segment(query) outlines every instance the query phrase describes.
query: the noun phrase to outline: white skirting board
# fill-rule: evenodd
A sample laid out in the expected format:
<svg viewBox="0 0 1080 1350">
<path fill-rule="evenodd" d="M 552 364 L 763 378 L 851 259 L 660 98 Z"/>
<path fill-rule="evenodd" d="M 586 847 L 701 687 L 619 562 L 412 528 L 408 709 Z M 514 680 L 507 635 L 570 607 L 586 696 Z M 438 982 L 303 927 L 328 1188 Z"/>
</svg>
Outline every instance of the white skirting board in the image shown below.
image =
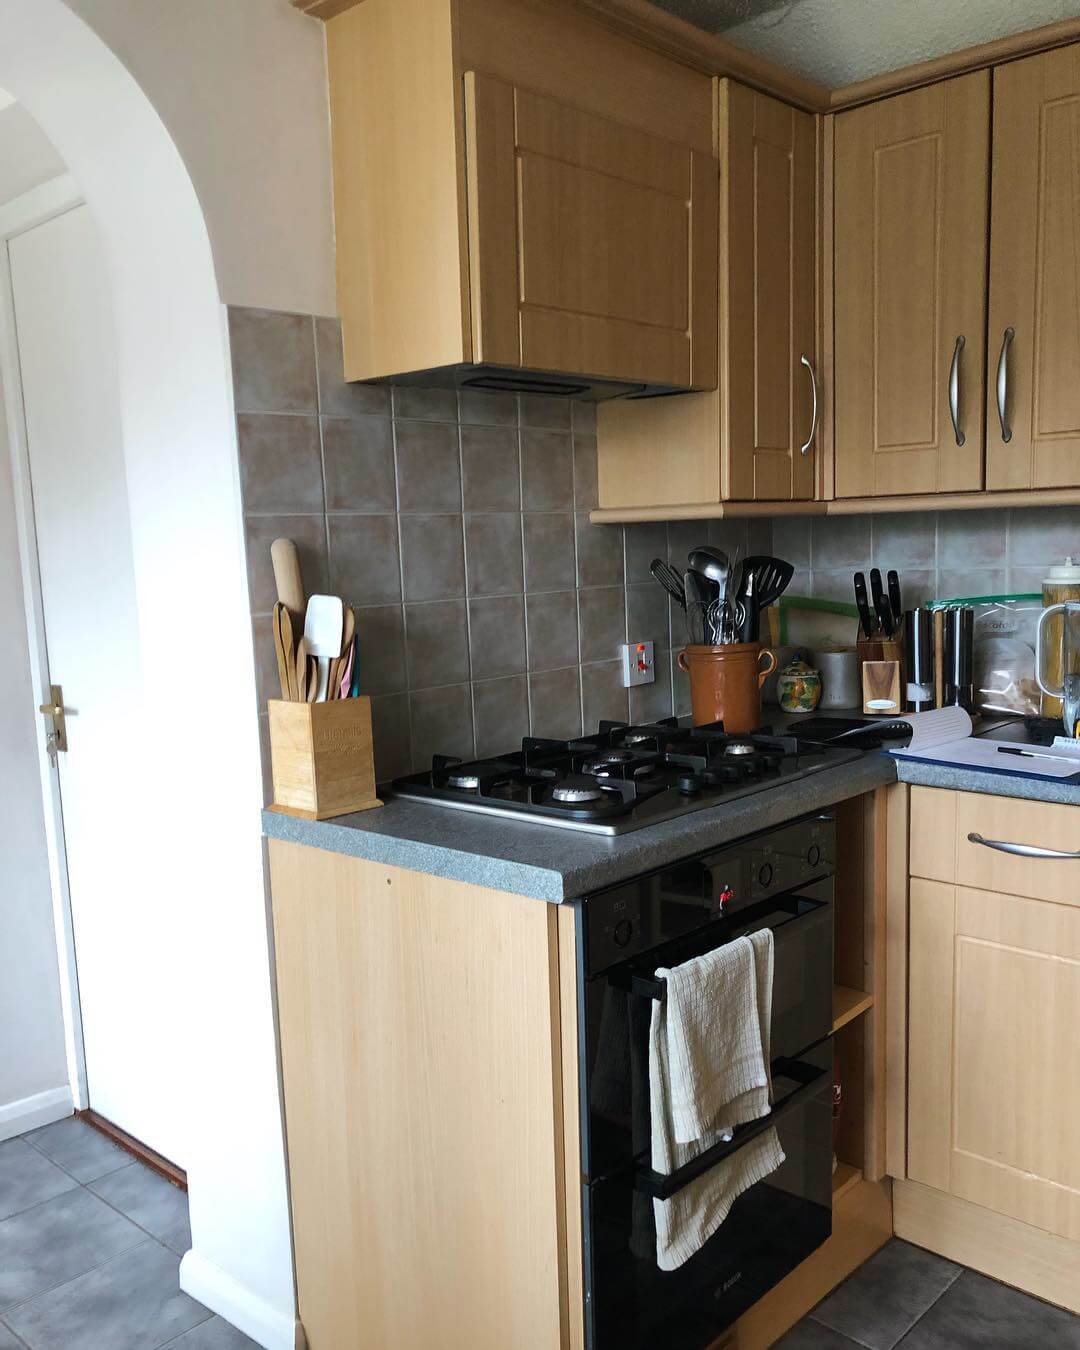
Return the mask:
<svg viewBox="0 0 1080 1350">
<path fill-rule="evenodd" d="M 282 1315 L 225 1272 L 194 1250 L 189 1250 L 181 1260 L 179 1272 L 179 1287 L 267 1350 L 307 1350 L 306 1338 L 300 1320 Z"/>
<path fill-rule="evenodd" d="M 0 1142 L 31 1130 L 54 1122 L 72 1115 L 74 1111 L 74 1103 L 70 1087 L 65 1085 L 0 1106 Z"/>
</svg>

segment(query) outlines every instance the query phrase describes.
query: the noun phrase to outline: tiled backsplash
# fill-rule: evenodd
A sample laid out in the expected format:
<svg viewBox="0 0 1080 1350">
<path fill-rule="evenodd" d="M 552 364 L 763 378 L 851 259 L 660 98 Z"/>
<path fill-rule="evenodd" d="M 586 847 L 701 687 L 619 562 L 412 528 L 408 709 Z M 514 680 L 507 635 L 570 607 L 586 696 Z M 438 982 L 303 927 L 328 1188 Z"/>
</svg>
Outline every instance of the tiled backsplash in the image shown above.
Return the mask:
<svg viewBox="0 0 1080 1350">
<path fill-rule="evenodd" d="M 1080 557 L 1080 507 L 1051 507 L 842 517 L 784 518 L 773 521 L 773 549 L 797 566 L 791 593 L 852 602 L 852 574 L 857 570 L 897 568 L 901 575 L 905 605 L 910 606 L 930 600 L 992 594 L 1038 592 L 1048 564 L 1061 561 L 1068 553 Z"/>
<path fill-rule="evenodd" d="M 740 522 L 598 526 L 587 518 L 596 501 L 595 411 L 589 403 L 499 393 L 344 384 L 336 320 L 234 308 L 230 327 L 260 712 L 278 690 L 269 615 L 276 596 L 268 548 L 278 535 L 297 541 L 308 591 L 330 589 L 355 607 L 360 638 L 361 688 L 373 698 L 377 774 L 382 779 L 427 765 L 432 753 L 487 754 L 513 747 L 523 734 L 563 737 L 578 734 L 604 717 L 646 719 L 689 709 L 685 679 L 672 665 L 672 641 L 681 646 L 685 634 L 670 630 L 670 604 L 647 570 L 653 556 L 669 556 L 682 568 L 689 548 L 705 539 L 747 549 L 748 527 Z M 657 682 L 628 691 L 621 686 L 619 647 L 628 638 L 656 643 Z"/>
</svg>

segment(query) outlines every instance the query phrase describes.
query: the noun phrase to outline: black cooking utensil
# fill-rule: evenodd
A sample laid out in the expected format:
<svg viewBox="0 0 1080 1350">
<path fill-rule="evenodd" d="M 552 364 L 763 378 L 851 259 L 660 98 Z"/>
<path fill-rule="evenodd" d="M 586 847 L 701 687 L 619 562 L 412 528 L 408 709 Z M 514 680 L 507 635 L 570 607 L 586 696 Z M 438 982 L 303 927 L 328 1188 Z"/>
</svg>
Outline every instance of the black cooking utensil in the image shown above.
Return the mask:
<svg viewBox="0 0 1080 1350">
<path fill-rule="evenodd" d="M 743 560 L 741 581 L 736 598 L 736 612 L 742 616 L 737 619 L 741 641 L 757 641 L 759 636 L 759 621 L 761 611 L 769 605 L 775 603 L 785 591 L 793 576 L 794 566 L 787 561 L 766 555 L 752 555 Z M 744 637 L 743 633 L 751 634 Z"/>
<path fill-rule="evenodd" d="M 719 589 L 715 582 L 691 568 L 684 573 L 684 590 L 686 601 L 687 627 L 690 640 L 692 644 L 703 644 L 709 641 L 707 622 L 707 613 L 711 604 L 716 597 Z"/>
<path fill-rule="evenodd" d="M 686 600 L 684 586 L 681 578 L 672 566 L 659 558 L 654 558 L 650 565 L 650 573 L 659 583 L 676 603 L 685 610 L 686 606 Z"/>
<path fill-rule="evenodd" d="M 886 577 L 890 602 L 892 608 L 895 625 L 899 625 L 903 618 L 903 607 L 898 573 L 894 570 L 889 570 Z"/>
<path fill-rule="evenodd" d="M 877 567 L 870 570 L 870 579 L 871 593 L 876 614 L 881 628 L 886 638 L 891 638 L 893 634 L 893 618 L 891 608 L 886 600 L 882 586 L 881 572 Z"/>
<path fill-rule="evenodd" d="M 869 606 L 865 576 L 860 572 L 855 572 L 854 577 L 854 591 L 856 604 L 859 614 L 862 631 L 864 636 L 869 639 L 873 635 L 874 625 Z"/>
</svg>

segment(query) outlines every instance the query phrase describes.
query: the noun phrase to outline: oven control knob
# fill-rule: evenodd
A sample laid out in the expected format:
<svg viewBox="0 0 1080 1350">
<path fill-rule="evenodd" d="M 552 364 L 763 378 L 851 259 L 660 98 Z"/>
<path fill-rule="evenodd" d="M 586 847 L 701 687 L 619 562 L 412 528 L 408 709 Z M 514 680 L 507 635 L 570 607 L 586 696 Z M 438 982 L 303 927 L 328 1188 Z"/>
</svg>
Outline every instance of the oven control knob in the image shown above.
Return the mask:
<svg viewBox="0 0 1080 1350">
<path fill-rule="evenodd" d="M 623 947 L 627 946 L 633 935 L 633 926 L 630 920 L 626 919 L 622 919 L 616 923 L 613 932 L 613 937 L 615 944 L 619 947 Z"/>
<path fill-rule="evenodd" d="M 772 884 L 774 877 L 774 869 L 772 863 L 766 862 L 760 866 L 758 873 L 758 882 L 763 887 L 768 887 Z"/>
<path fill-rule="evenodd" d="M 819 866 L 822 856 L 820 845 L 812 844 L 808 849 L 806 861 L 809 866 L 813 868 Z"/>
</svg>

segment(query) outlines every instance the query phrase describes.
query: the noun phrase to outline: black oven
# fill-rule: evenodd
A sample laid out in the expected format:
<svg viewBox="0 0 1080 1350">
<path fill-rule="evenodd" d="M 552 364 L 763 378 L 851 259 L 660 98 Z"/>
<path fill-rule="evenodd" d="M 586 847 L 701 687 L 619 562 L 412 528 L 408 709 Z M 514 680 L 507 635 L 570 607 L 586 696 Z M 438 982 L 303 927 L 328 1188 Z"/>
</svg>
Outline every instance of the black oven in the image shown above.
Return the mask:
<svg viewBox="0 0 1080 1350">
<path fill-rule="evenodd" d="M 831 1232 L 833 907 L 834 825 L 830 816 L 812 816 L 588 897 L 581 909 L 582 1160 L 587 1344 L 593 1350 L 700 1350 L 826 1239 Z M 654 1000 L 664 995 L 654 970 L 675 965 L 764 926 L 773 929 L 775 954 L 771 1045 L 774 1109 L 667 1178 L 651 1171 L 648 1077 L 648 1031 Z M 787 1160 L 778 1170 L 739 1196 L 721 1227 L 700 1251 L 675 1272 L 661 1271 L 656 1264 L 653 1198 L 666 1199 L 770 1127 L 776 1127 Z"/>
</svg>

